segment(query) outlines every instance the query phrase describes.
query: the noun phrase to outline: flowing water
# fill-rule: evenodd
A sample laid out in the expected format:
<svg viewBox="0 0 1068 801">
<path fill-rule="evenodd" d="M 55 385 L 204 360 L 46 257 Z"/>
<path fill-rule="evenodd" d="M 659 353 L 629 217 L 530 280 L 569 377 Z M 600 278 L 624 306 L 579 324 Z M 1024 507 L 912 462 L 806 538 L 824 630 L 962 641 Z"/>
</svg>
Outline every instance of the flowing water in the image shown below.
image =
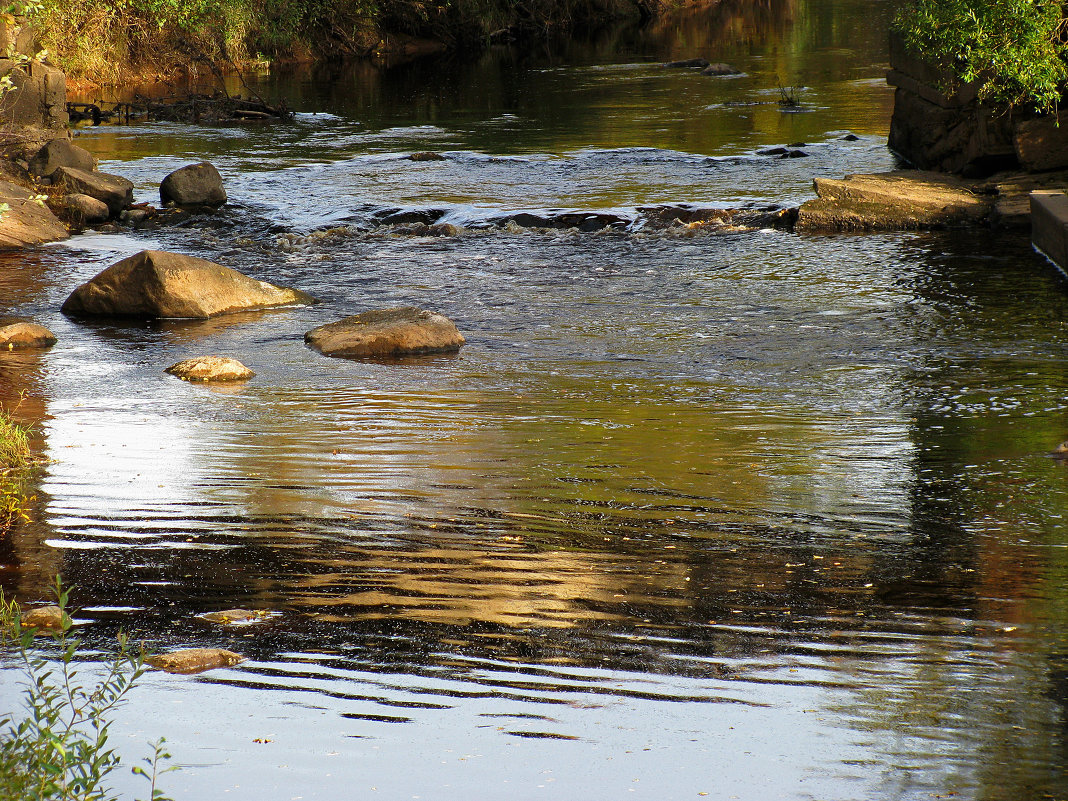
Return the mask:
<svg viewBox="0 0 1068 801">
<path fill-rule="evenodd" d="M 223 172 L 231 205 L 181 226 L 85 235 L 1 262 L 0 311 L 35 316 L 61 339 L 47 353 L 0 355 L 0 394 L 20 419 L 38 422 L 45 467 L 26 523 L 0 544 L 0 586 L 27 603 L 44 599 L 55 572 L 73 584 L 87 646 L 106 651 L 121 627 L 160 650 L 215 645 L 244 653 L 243 664 L 194 676 L 147 673 L 118 719 L 112 739 L 131 763 L 162 735 L 182 770 L 163 779 L 175 799 L 929 799 L 1068 799 L 1068 472 L 1046 453 L 1068 433 L 1066 280 L 1031 251 L 1025 234 L 986 231 L 818 237 L 748 226 L 653 226 L 648 207 L 769 209 L 810 198 L 812 177 L 893 168 L 884 144 L 893 97 L 884 82 L 888 5 L 864 0 L 775 0 L 602 33 L 579 45 L 496 49 L 478 60 L 350 66 L 259 78 L 251 87 L 298 110 L 294 124 L 214 128 L 164 123 L 82 129 L 79 141 L 152 201 L 162 175 L 206 158 Z M 198 321 L 86 323 L 57 312 L 68 292 L 110 263 L 146 247 L 189 252 L 318 296 L 319 305 Z M 303 346 L 303 331 L 352 313 L 402 304 L 432 308 L 454 319 L 469 341 L 460 354 L 384 363 L 327 359 Z M 162 373 L 173 361 L 207 352 L 241 358 L 258 376 L 231 389 L 189 385 Z M 550 209 L 613 214 L 619 224 L 599 232 L 501 223 Z M 716 79 L 658 63 L 701 55 L 736 65 L 744 74 Z M 197 616 L 239 606 L 273 613 L 252 625 L 220 627 Z M 457 237 L 381 222 L 394 213 L 462 226 Z M 8 667 L 0 676 L 3 706 L 18 706 L 18 675 Z M 808 156 L 783 159 L 757 151 L 789 144 Z M 117 784 L 132 797 L 143 780 L 121 774 Z M 430 149 L 446 159 L 414 162 L 405 156 Z M 780 106 L 780 86 L 802 105 Z"/>
</svg>

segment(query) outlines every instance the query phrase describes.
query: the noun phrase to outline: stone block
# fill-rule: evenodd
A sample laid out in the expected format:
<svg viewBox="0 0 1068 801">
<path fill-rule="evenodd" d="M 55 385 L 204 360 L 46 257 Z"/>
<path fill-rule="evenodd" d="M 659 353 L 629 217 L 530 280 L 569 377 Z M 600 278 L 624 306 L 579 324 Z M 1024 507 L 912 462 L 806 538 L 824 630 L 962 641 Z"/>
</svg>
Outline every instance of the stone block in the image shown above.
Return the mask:
<svg viewBox="0 0 1068 801">
<path fill-rule="evenodd" d="M 1068 194 L 1058 190 L 1041 190 L 1030 193 L 1032 229 L 1032 245 L 1052 261 L 1064 272 L 1068 272 Z"/>
</svg>

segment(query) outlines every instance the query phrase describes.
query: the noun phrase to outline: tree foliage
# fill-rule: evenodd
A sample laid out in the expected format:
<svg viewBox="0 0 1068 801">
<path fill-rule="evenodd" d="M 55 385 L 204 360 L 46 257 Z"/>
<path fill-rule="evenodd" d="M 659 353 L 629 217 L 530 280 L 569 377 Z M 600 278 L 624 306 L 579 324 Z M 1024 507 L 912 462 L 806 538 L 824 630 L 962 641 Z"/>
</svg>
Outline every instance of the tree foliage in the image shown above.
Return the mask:
<svg viewBox="0 0 1068 801">
<path fill-rule="evenodd" d="M 908 0 L 896 15 L 895 24 L 909 48 L 955 75 L 961 83 L 976 83 L 980 100 L 1019 106 L 1030 106 L 1044 112 L 1056 108 L 1068 77 L 1066 33 L 1064 6 L 1060 0 Z"/>
</svg>

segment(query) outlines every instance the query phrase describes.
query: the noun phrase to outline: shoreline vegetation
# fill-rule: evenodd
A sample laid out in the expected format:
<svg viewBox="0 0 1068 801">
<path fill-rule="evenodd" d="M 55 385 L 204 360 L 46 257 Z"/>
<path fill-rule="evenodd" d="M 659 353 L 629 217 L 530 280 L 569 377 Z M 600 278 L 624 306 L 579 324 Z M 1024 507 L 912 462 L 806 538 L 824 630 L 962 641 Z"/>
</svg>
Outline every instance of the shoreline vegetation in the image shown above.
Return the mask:
<svg viewBox="0 0 1068 801">
<path fill-rule="evenodd" d="M 0 536 L 4 536 L 18 520 L 25 519 L 25 478 L 32 461 L 28 428 L 13 421 L 6 411 L 0 408 Z"/>
<path fill-rule="evenodd" d="M 38 43 L 52 63 L 65 71 L 73 85 L 115 85 L 147 78 L 265 68 L 274 65 L 359 57 L 378 57 L 440 52 L 475 52 L 495 42 L 542 37 L 556 32 L 595 27 L 624 20 L 646 21 L 668 9 L 716 5 L 722 0 L 34 0 L 30 5 Z M 752 0 L 760 5 L 770 0 Z"/>
</svg>

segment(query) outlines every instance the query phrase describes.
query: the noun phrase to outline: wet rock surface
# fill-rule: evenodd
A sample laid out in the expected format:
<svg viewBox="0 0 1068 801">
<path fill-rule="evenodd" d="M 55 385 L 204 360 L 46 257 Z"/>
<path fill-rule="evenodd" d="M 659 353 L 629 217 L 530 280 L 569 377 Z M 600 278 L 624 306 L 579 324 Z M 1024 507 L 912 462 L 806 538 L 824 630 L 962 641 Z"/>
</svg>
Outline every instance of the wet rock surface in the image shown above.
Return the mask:
<svg viewBox="0 0 1068 801">
<path fill-rule="evenodd" d="M 235 625 L 252 623 L 266 620 L 271 617 L 272 613 L 260 610 L 234 609 L 206 613 L 199 616 L 203 620 L 221 625 Z"/>
<path fill-rule="evenodd" d="M 62 312 L 73 315 L 100 315 L 157 318 L 205 318 L 230 312 L 312 303 L 314 299 L 301 291 L 262 282 L 219 264 L 187 255 L 158 251 L 143 251 L 111 266 L 75 290 L 62 305 Z"/>
<path fill-rule="evenodd" d="M 412 307 L 401 307 L 367 312 L 313 329 L 305 334 L 305 343 L 327 356 L 349 358 L 387 358 L 458 351 L 466 341 L 452 321 L 442 315 Z"/>
<path fill-rule="evenodd" d="M 50 347 L 56 343 L 57 338 L 51 331 L 43 326 L 21 318 L 0 317 L 0 349 L 8 350 L 23 349 L 37 349 Z"/>
<path fill-rule="evenodd" d="M 231 358 L 215 356 L 201 356 L 180 361 L 165 369 L 166 372 L 179 378 L 190 382 L 237 381 L 243 381 L 254 377 L 255 373 L 239 361 Z"/>
<path fill-rule="evenodd" d="M 186 674 L 192 674 L 223 667 L 230 667 L 243 661 L 244 657 L 234 652 L 222 649 L 212 648 L 195 648 L 176 651 L 170 653 L 150 656 L 144 661 L 149 665 L 169 673 Z"/>
</svg>

